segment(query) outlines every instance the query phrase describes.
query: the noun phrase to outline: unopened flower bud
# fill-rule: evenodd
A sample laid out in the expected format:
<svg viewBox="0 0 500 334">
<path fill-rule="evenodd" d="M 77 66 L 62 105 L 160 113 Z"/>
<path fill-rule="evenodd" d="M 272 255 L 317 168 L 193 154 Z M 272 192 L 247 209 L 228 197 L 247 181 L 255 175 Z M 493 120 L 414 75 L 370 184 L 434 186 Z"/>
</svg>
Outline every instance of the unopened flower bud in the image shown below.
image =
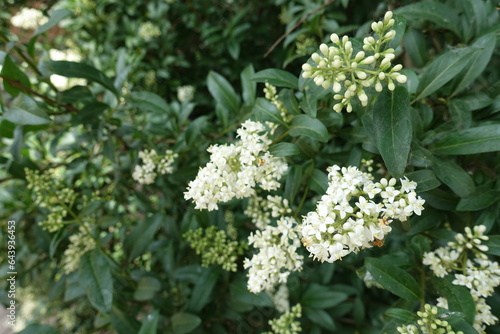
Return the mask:
<svg viewBox="0 0 500 334">
<path fill-rule="evenodd" d="M 331 33 L 330 39 L 333 43 L 338 44 L 339 42 L 339 36 L 337 34 L 333 33 L 332 35 Z"/>
<path fill-rule="evenodd" d="M 390 21 L 388 20 L 391 20 L 393 16 L 393 15 L 392 11 L 387 11 L 384 16 L 384 22 L 386 23 Z"/>
<path fill-rule="evenodd" d="M 391 30 L 385 34 L 383 38 L 386 39 L 390 39 L 394 38 L 395 34 L 396 36 L 396 32 L 395 30 Z"/>
<path fill-rule="evenodd" d="M 327 57 L 328 57 L 329 53 L 329 49 L 327 45 L 323 43 L 320 46 L 320 50 L 323 55 Z"/>
<path fill-rule="evenodd" d="M 322 58 L 318 53 L 313 53 L 311 56 L 312 60 L 318 64 L 321 62 Z"/>
<path fill-rule="evenodd" d="M 306 63 L 302 65 L 302 70 L 308 72 L 312 71 L 313 67 L 310 64 Z"/>
<path fill-rule="evenodd" d="M 398 82 L 404 84 L 402 83 L 406 83 L 407 79 L 408 78 L 404 75 L 401 74 L 399 75 L 395 78 Z"/>
<path fill-rule="evenodd" d="M 368 56 L 370 57 L 367 57 L 360 62 L 361 65 L 367 65 L 372 64 L 375 60 L 376 59 L 372 56 Z"/>
<path fill-rule="evenodd" d="M 333 84 L 333 91 L 336 93 L 340 92 L 342 88 L 341 84 L 339 82 L 335 81 Z"/>
</svg>

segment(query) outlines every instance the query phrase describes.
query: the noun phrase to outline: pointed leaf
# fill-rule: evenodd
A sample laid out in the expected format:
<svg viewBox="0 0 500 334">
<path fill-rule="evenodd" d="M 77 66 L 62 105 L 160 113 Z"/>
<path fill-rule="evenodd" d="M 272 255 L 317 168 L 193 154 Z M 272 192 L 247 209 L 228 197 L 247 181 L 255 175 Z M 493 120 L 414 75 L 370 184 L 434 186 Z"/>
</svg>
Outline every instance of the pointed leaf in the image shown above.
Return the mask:
<svg viewBox="0 0 500 334">
<path fill-rule="evenodd" d="M 145 221 L 141 222 L 129 233 L 125 239 L 124 244 L 124 249 L 128 252 L 129 256 L 129 260 L 133 260 L 144 252 L 150 244 L 157 230 L 164 218 L 162 214 L 156 214 Z"/>
<path fill-rule="evenodd" d="M 475 185 L 469 174 L 458 165 L 452 161 L 441 159 L 436 158 L 433 162 L 432 167 L 438 178 L 450 188 L 459 196 L 465 199 L 475 192 Z"/>
<path fill-rule="evenodd" d="M 415 322 L 419 319 L 415 312 L 404 309 L 396 308 L 389 308 L 385 313 L 386 315 L 403 321 L 406 323 L 411 323 Z"/>
<path fill-rule="evenodd" d="M 452 275 L 448 275 L 442 278 L 431 276 L 431 280 L 439 295 L 447 299 L 448 303 L 448 308 L 450 311 L 461 312 L 464 316 L 466 321 L 471 324 L 473 323 L 476 312 L 476 304 L 470 292 L 466 287 L 452 284 L 454 278 Z"/>
<path fill-rule="evenodd" d="M 308 288 L 303 295 L 301 301 L 301 305 L 306 306 L 313 308 L 329 308 L 335 306 L 339 304 L 343 301 L 347 299 L 348 294 L 341 292 L 333 291 L 326 286 L 323 286 L 312 283 Z"/>
<path fill-rule="evenodd" d="M 488 249 L 487 253 L 498 256 L 500 256 L 500 235 L 490 235 L 488 240 L 484 241 L 482 241 L 482 244 L 486 245 L 490 249 Z"/>
<path fill-rule="evenodd" d="M 6 55 L 4 61 L 2 65 L 1 74 L 9 79 L 16 81 L 22 86 L 26 88 L 30 88 L 31 84 L 29 78 L 18 68 L 9 55 Z M 11 84 L 3 78 L 3 84 L 5 89 L 11 96 L 16 97 L 22 90 Z"/>
<path fill-rule="evenodd" d="M 213 290 L 219 276 L 221 272 L 216 268 L 210 267 L 205 269 L 199 278 L 192 293 L 191 298 L 187 305 L 187 310 L 194 312 L 199 312 L 210 301 Z"/>
<path fill-rule="evenodd" d="M 299 147 L 292 143 L 283 142 L 270 146 L 269 151 L 273 156 L 277 157 L 281 157 L 297 155 L 301 152 Z"/>
<path fill-rule="evenodd" d="M 132 105 L 139 109 L 142 112 L 162 114 L 170 114 L 170 108 L 164 99 L 158 95 L 154 93 L 143 91 L 138 92 L 134 92 L 130 93 Z"/>
<path fill-rule="evenodd" d="M 161 290 L 161 283 L 157 278 L 147 276 L 143 276 L 139 281 L 133 298 L 136 300 L 141 301 L 149 300 L 153 298 L 157 292 Z"/>
<path fill-rule="evenodd" d="M 393 92 L 386 90 L 380 93 L 374 106 L 373 115 L 373 123 L 375 134 L 375 143 L 382 157 L 389 172 L 395 177 L 402 177 L 408 160 L 412 136 L 412 125 L 410 115 L 409 95 L 404 87 L 398 86 Z"/>
<path fill-rule="evenodd" d="M 258 119 L 260 121 L 269 121 L 273 123 L 279 124 L 283 124 L 281 116 L 276 106 L 266 99 L 264 98 L 257 98 L 257 99 L 252 111 Z"/>
<path fill-rule="evenodd" d="M 47 31 L 58 24 L 60 21 L 69 16 L 73 14 L 70 10 L 61 9 L 53 11 L 47 22 L 37 28 L 33 36 L 37 36 Z"/>
<path fill-rule="evenodd" d="M 199 326 L 202 322 L 200 318 L 193 314 L 180 312 L 182 313 L 177 313 L 173 315 L 171 319 L 173 332 L 175 334 L 185 334 L 189 333 Z"/>
<path fill-rule="evenodd" d="M 252 80 L 252 77 L 255 73 L 254 69 L 252 64 L 250 64 L 241 72 L 240 77 L 242 88 L 242 92 L 243 100 L 245 105 L 254 105 L 256 98 L 256 82 Z"/>
<path fill-rule="evenodd" d="M 214 71 L 210 71 L 207 80 L 207 86 L 210 93 L 212 95 L 219 106 L 229 113 L 237 113 L 239 109 L 239 104 L 238 97 L 230 83 L 221 75 Z"/>
<path fill-rule="evenodd" d="M 430 150 L 436 153 L 458 155 L 464 155 L 500 151 L 500 124 L 493 124 L 452 132 L 440 138 L 433 146 Z"/>
<path fill-rule="evenodd" d="M 267 82 L 275 86 L 281 87 L 285 87 L 297 90 L 298 88 L 298 79 L 294 75 L 289 72 L 279 69 L 266 69 L 256 73 L 252 76 L 252 80 L 259 82 L 263 82 L 263 83 Z"/>
<path fill-rule="evenodd" d="M 405 174 L 407 178 L 417 183 L 417 192 L 424 192 L 438 187 L 441 183 L 436 177 L 432 170 L 421 170 Z"/>
<path fill-rule="evenodd" d="M 289 133 L 292 136 L 298 136 L 303 135 L 322 142 L 327 142 L 329 138 L 328 131 L 325 125 L 320 121 L 307 115 L 298 115 L 293 118 L 291 126 Z"/>
<path fill-rule="evenodd" d="M 109 264 L 104 256 L 97 248 L 91 252 L 87 252 L 84 256 L 80 258 L 80 273 L 79 271 L 81 285 L 86 292 L 88 298 L 93 307 L 99 311 L 107 314 L 111 309 L 113 297 L 113 283 Z"/>
<path fill-rule="evenodd" d="M 389 291 L 398 296 L 407 300 L 414 301 L 418 301 L 421 291 L 419 285 L 412 276 L 402 269 L 394 265 L 392 262 L 374 258 L 367 258 L 365 262 L 366 267 L 373 277 L 375 281 Z"/>
<path fill-rule="evenodd" d="M 40 125 L 50 123 L 51 119 L 45 111 L 40 108 L 35 100 L 28 96 L 21 93 L 13 102 L 10 107 L 6 109 L 5 113 L 3 114 L 3 118 L 13 123 L 20 125 Z"/>
<path fill-rule="evenodd" d="M 157 334 L 157 328 L 159 317 L 159 311 L 155 309 L 152 313 L 148 314 L 144 320 L 142 321 L 142 325 L 138 334 Z"/>
</svg>

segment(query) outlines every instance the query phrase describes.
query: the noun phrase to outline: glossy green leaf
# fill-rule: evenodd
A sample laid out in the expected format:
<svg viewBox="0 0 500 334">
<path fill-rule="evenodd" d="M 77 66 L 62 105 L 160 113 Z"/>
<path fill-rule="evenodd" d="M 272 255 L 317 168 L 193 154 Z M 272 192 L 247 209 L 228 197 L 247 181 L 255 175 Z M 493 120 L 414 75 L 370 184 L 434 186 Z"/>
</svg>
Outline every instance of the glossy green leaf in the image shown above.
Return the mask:
<svg viewBox="0 0 500 334">
<path fill-rule="evenodd" d="M 467 172 L 458 165 L 452 161 L 448 160 L 440 159 L 435 159 L 432 168 L 438 178 L 450 188 L 459 196 L 463 198 L 467 198 L 468 197 L 475 192 L 475 185 L 473 181 Z"/>
<path fill-rule="evenodd" d="M 51 14 L 48 21 L 44 24 L 38 27 L 35 32 L 33 36 L 37 36 L 47 31 L 58 24 L 60 21 L 69 16 L 72 15 L 72 12 L 68 10 L 62 9 L 58 9 L 60 10 L 54 10 Z"/>
<path fill-rule="evenodd" d="M 465 102 L 458 100 L 451 100 L 448 105 L 451 118 L 457 130 L 461 130 L 470 128 L 472 121 L 472 113 L 470 109 Z"/>
<path fill-rule="evenodd" d="M 128 314 L 126 314 L 121 310 L 115 306 L 113 306 L 112 311 L 110 317 L 110 321 L 113 326 L 116 330 L 118 334 L 137 334 L 140 328 L 140 323 L 133 317 Z"/>
<path fill-rule="evenodd" d="M 214 267 L 210 267 L 205 269 L 202 274 L 198 278 L 198 280 L 193 291 L 190 299 L 187 305 L 187 310 L 194 312 L 199 312 L 211 299 L 212 293 L 220 273 L 218 269 Z"/>
<path fill-rule="evenodd" d="M 478 211 L 486 208 L 490 206 L 494 203 L 500 201 L 500 193 L 491 189 L 484 190 L 478 188 L 476 192 L 467 198 L 462 198 L 459 202 L 456 209 L 458 211 Z"/>
<path fill-rule="evenodd" d="M 459 316 L 457 317 L 452 317 L 449 319 L 443 316 L 443 320 L 447 320 L 448 322 L 452 327 L 455 332 L 455 333 L 460 332 L 464 334 L 478 334 L 474 327 Z"/>
<path fill-rule="evenodd" d="M 376 282 L 392 293 L 406 300 L 415 301 L 419 300 L 420 294 L 421 292 L 420 287 L 413 277 L 404 270 L 394 265 L 392 262 L 374 258 L 367 258 L 365 261 L 365 265 L 367 269 L 373 277 Z"/>
<path fill-rule="evenodd" d="M 412 29 L 408 29 L 404 36 L 404 44 L 406 51 L 411 59 L 417 67 L 423 67 L 426 63 L 428 56 L 428 48 L 426 42 L 427 40 L 425 36 L 420 30 Z"/>
<path fill-rule="evenodd" d="M 125 251 L 129 254 L 128 259 L 132 260 L 136 258 L 142 254 L 147 248 L 150 244 L 153 239 L 154 235 L 163 221 L 164 217 L 162 214 L 156 214 L 144 221 L 138 223 L 138 225 L 129 233 L 125 239 L 124 243 L 124 247 Z"/>
<path fill-rule="evenodd" d="M 432 282 L 439 295 L 447 299 L 448 303 L 448 309 L 451 311 L 459 312 L 463 313 L 465 320 L 469 323 L 473 323 L 476 312 L 476 304 L 468 288 L 451 283 L 455 279 L 452 275 L 448 275 L 442 278 L 434 276 L 430 277 Z"/>
<path fill-rule="evenodd" d="M 337 305 L 346 300 L 348 296 L 346 293 L 334 291 L 327 287 L 312 283 L 304 293 L 301 300 L 301 305 L 313 308 L 329 308 Z"/>
<path fill-rule="evenodd" d="M 276 144 L 269 147 L 269 151 L 273 156 L 280 157 L 291 156 L 300 154 L 300 148 L 296 145 L 292 143 L 282 142 Z"/>
<path fill-rule="evenodd" d="M 154 93 L 143 91 L 138 91 L 130 93 L 131 103 L 132 105 L 140 110 L 140 112 L 148 113 L 163 114 L 170 114 L 170 109 L 168 105 L 165 100 L 158 95 Z"/>
<path fill-rule="evenodd" d="M 143 276 L 139 281 L 136 289 L 133 296 L 135 300 L 141 301 L 150 300 L 155 296 L 157 292 L 161 290 L 161 282 L 157 279 L 153 277 L 147 276 Z"/>
<path fill-rule="evenodd" d="M 437 1 L 432 0 L 428 0 L 407 5 L 394 10 L 394 13 L 404 16 L 409 21 L 418 21 L 425 20 L 434 23 L 436 26 L 450 30 L 460 37 L 461 35 L 459 28 L 459 18 L 457 13 L 453 9 L 446 5 Z"/>
<path fill-rule="evenodd" d="M 422 192 L 430 190 L 438 187 L 441 183 L 436 177 L 433 171 L 425 169 L 427 170 L 420 170 L 413 172 L 411 172 L 404 175 L 409 178 L 408 179 L 413 181 L 417 183 L 417 191 Z"/>
<path fill-rule="evenodd" d="M 31 85 L 29 78 L 22 72 L 12 60 L 10 56 L 6 54 L 4 61 L 2 65 L 1 74 L 9 79 L 10 79 L 17 83 L 17 85 L 13 85 L 6 80 L 2 78 L 3 85 L 5 89 L 11 96 L 16 97 L 23 90 L 16 86 L 18 85 L 30 89 Z"/>
<path fill-rule="evenodd" d="M 441 154 L 464 155 L 500 151 L 500 124 L 491 124 L 459 131 L 451 132 L 437 140 L 431 148 L 430 148 L 433 152 Z"/>
<path fill-rule="evenodd" d="M 199 317 L 195 315 L 190 313 L 180 312 L 181 313 L 176 313 L 171 317 L 172 329 L 174 334 L 185 334 L 189 333 L 195 329 L 200 325 L 202 321 Z"/>
<path fill-rule="evenodd" d="M 415 322 L 419 319 L 415 312 L 404 309 L 398 308 L 390 308 L 384 313 L 388 316 L 397 319 L 401 320 L 406 323 L 411 323 Z"/>
<path fill-rule="evenodd" d="M 470 47 L 475 48 L 479 51 L 472 54 L 470 62 L 457 76 L 452 82 L 452 91 L 451 96 L 453 96 L 460 92 L 476 80 L 482 73 L 488 65 L 494 51 L 496 42 L 496 34 L 492 32 L 477 39 Z M 481 3 L 481 0 L 476 2 Z"/>
<path fill-rule="evenodd" d="M 486 245 L 489 248 L 487 252 L 489 254 L 500 256 L 500 235 L 490 235 L 488 240 L 484 241 L 482 241 L 482 244 Z"/>
<path fill-rule="evenodd" d="M 322 171 L 318 169 L 314 169 L 311 174 L 309 181 L 309 185 L 313 190 L 322 195 L 325 194 L 328 187 L 328 178 L 326 174 Z"/>
<path fill-rule="evenodd" d="M 253 109 L 253 112 L 258 120 L 262 122 L 269 121 L 278 124 L 282 124 L 283 122 L 281 118 L 280 113 L 274 104 L 264 98 L 257 98 L 256 102 Z"/>
<path fill-rule="evenodd" d="M 210 93 L 214 98 L 219 108 L 223 108 L 226 113 L 231 114 L 236 114 L 239 109 L 239 99 L 230 83 L 222 76 L 214 71 L 210 71 L 207 80 L 207 86 Z"/>
<path fill-rule="evenodd" d="M 408 93 L 404 87 L 398 86 L 393 92 L 385 90 L 379 94 L 373 109 L 373 125 L 375 133 L 375 143 L 380 153 L 389 172 L 395 177 L 401 177 L 403 174 L 408 161 L 412 136 L 412 126 L 410 118 L 410 112 L 409 97 Z"/>
<path fill-rule="evenodd" d="M 473 57 L 478 51 L 477 49 L 469 47 L 463 47 L 449 50 L 433 60 L 425 70 L 419 82 L 417 90 L 417 96 L 414 100 L 419 100 L 435 92 L 460 73 L 470 62 Z"/>
<path fill-rule="evenodd" d="M 157 334 L 157 329 L 159 317 L 159 310 L 154 310 L 153 312 L 149 314 L 143 319 L 141 328 L 140 329 L 138 333 L 139 334 Z"/>
<path fill-rule="evenodd" d="M 298 88 L 298 79 L 294 75 L 289 72 L 279 69 L 266 69 L 256 73 L 252 76 L 252 80 L 263 83 L 267 82 L 275 86 L 289 88 L 297 90 Z"/>
<path fill-rule="evenodd" d="M 99 83 L 117 96 L 119 94 L 114 86 L 113 81 L 102 72 L 98 70 L 94 67 L 86 64 L 74 62 L 66 61 L 50 61 L 48 64 L 47 69 L 54 74 L 60 75 L 65 77 L 76 78 L 80 78 Z"/>
<path fill-rule="evenodd" d="M 293 118 L 291 126 L 289 133 L 292 136 L 306 136 L 319 141 L 323 142 L 327 142 L 329 138 L 328 130 L 324 124 L 320 121 L 307 115 L 298 115 Z"/>
<path fill-rule="evenodd" d="M 56 329 L 47 325 L 37 324 L 31 324 L 19 332 L 16 333 L 19 334 L 59 334 L 60 332 Z M 8 317 L 7 315 L 7 319 L 9 319 Z"/>
<path fill-rule="evenodd" d="M 105 313 L 110 312 L 113 299 L 113 284 L 110 267 L 104 255 L 96 248 L 95 250 L 88 252 L 80 258 L 80 269 L 79 273 L 81 285 L 86 292 L 88 298 L 93 307 L 99 311 Z"/>
<path fill-rule="evenodd" d="M 321 309 L 313 308 L 309 307 L 305 307 L 304 306 L 303 311 L 305 315 L 309 320 L 330 331 L 335 331 L 336 327 L 334 322 L 330 314 L 325 311 Z"/>
<path fill-rule="evenodd" d="M 250 64 L 241 72 L 240 77 L 242 88 L 242 94 L 243 100 L 245 105 L 254 105 L 256 98 L 256 82 L 251 79 L 255 73 L 254 69 L 252 64 Z"/>
<path fill-rule="evenodd" d="M 484 1 L 470 0 L 462 0 L 461 2 L 464 9 L 464 18 L 467 23 L 464 27 L 463 35 L 466 36 L 466 41 L 468 41 L 471 36 L 479 36 L 482 31 L 487 27 L 487 20 L 488 10 L 486 6 Z"/>
<path fill-rule="evenodd" d="M 40 125 L 50 123 L 51 119 L 45 111 L 41 109 L 35 100 L 28 96 L 23 94 L 18 95 L 10 106 L 10 107 L 6 109 L 5 113 L 3 114 L 3 118 L 13 123 L 20 125 Z"/>
<path fill-rule="evenodd" d="M 64 299 L 64 302 L 67 302 L 83 296 L 85 296 L 85 292 L 81 285 L 79 281 L 79 273 L 75 271 L 67 276 L 65 283 Z"/>
<path fill-rule="evenodd" d="M 293 165 L 290 169 L 287 176 L 285 184 L 285 196 L 292 204 L 294 201 L 294 199 L 297 194 L 301 184 L 305 166 L 303 165 Z"/>
</svg>

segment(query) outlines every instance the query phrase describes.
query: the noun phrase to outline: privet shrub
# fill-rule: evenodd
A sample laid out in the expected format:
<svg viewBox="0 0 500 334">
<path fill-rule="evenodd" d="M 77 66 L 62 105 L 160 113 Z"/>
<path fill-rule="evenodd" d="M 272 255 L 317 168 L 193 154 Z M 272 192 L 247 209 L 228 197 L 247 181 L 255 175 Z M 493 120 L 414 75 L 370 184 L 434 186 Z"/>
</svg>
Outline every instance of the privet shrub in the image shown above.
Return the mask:
<svg viewBox="0 0 500 334">
<path fill-rule="evenodd" d="M 10 23 L 3 26 L 1 59 L 0 182 L 2 229 L 1 299 L 7 310 L 6 324 L 19 333 L 141 333 L 499 333 L 500 298 L 495 289 L 500 283 L 500 229 L 498 225 L 500 201 L 500 86 L 497 42 L 500 28 L 494 0 L 422 1 L 418 2 L 284 1 L 268 2 L 217 1 L 210 6 L 194 1 L 63 1 L 9 8 Z"/>
</svg>

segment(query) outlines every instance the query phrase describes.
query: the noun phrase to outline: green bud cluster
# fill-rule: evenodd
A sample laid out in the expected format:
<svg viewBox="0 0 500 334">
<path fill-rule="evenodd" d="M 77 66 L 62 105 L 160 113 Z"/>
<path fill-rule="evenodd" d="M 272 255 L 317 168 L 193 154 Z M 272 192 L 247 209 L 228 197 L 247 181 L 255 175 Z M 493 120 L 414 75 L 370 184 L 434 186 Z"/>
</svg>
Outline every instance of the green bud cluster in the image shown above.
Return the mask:
<svg viewBox="0 0 500 334">
<path fill-rule="evenodd" d="M 42 227 L 42 228 L 51 232 L 55 232 L 62 228 L 64 224 L 64 220 L 68 213 L 68 209 L 72 207 L 76 199 L 77 195 L 74 190 L 66 187 L 62 182 L 61 177 L 56 169 L 48 169 L 42 173 L 25 168 L 25 171 L 28 188 L 33 191 L 35 204 L 36 204 L 40 207 L 50 210 L 46 220 L 39 223 Z"/>
<path fill-rule="evenodd" d="M 281 117 L 285 123 L 290 123 L 293 117 L 288 111 L 284 105 L 283 102 L 280 101 L 278 96 L 276 87 L 266 82 L 265 84 L 265 88 L 263 89 L 265 96 L 266 99 L 270 101 L 273 105 L 275 105 L 279 112 Z"/>
<path fill-rule="evenodd" d="M 302 329 L 301 328 L 300 322 L 296 320 L 301 317 L 302 310 L 300 304 L 296 304 L 296 305 L 292 307 L 290 311 L 286 312 L 280 317 L 277 319 L 270 320 L 269 323 L 272 329 L 272 332 L 266 332 L 262 334 L 296 334 L 301 333 Z"/>
<path fill-rule="evenodd" d="M 248 245 L 245 243 L 232 240 L 228 240 L 228 236 L 226 232 L 222 230 L 218 230 L 216 226 L 212 226 L 206 229 L 200 228 L 186 232 L 183 236 L 189 243 L 196 253 L 202 257 L 202 266 L 206 267 L 210 265 L 221 265 L 224 270 L 236 272 L 237 270 L 237 263 L 236 263 L 238 256 L 243 255 L 244 251 Z"/>
<path fill-rule="evenodd" d="M 79 232 L 74 234 L 69 237 L 70 242 L 68 248 L 64 252 L 62 260 L 63 273 L 68 274 L 78 269 L 80 262 L 80 258 L 87 252 L 94 249 L 96 245 L 95 241 L 89 233 L 91 227 L 89 223 L 84 223 L 85 227 L 81 226 L 80 225 Z"/>
<path fill-rule="evenodd" d="M 345 107 L 348 113 L 352 111 L 351 98 L 356 96 L 364 107 L 368 104 L 368 97 L 364 90 L 374 85 L 376 92 L 382 92 L 382 82 L 386 82 L 389 90 L 395 90 L 394 79 L 400 83 L 406 82 L 407 78 L 398 72 L 402 69 L 402 65 L 392 66 L 391 61 L 395 58 L 394 49 L 390 48 L 385 49 L 387 43 L 395 37 L 396 31 L 391 29 L 396 22 L 392 17 L 392 12 L 385 13 L 384 20 L 372 23 L 371 28 L 376 33 L 377 39 L 371 36 L 363 39 L 363 50 L 355 54 L 352 43 L 347 36 L 339 37 L 336 33 L 329 36 L 334 46 L 329 46 L 324 43 L 320 45 L 320 53 L 313 53 L 311 57 L 315 64 L 306 63 L 302 67 L 303 71 L 302 78 L 313 78 L 315 84 L 326 89 L 332 89 L 335 94 L 334 99 L 340 101 L 332 108 L 339 113 Z"/>
<path fill-rule="evenodd" d="M 463 334 L 462 330 L 458 332 L 453 331 L 451 325 L 445 320 L 439 319 L 438 308 L 429 304 L 424 304 L 424 311 L 418 311 L 417 314 L 420 320 L 417 320 L 417 324 L 404 325 L 397 328 L 397 332 L 404 334 Z"/>
</svg>

